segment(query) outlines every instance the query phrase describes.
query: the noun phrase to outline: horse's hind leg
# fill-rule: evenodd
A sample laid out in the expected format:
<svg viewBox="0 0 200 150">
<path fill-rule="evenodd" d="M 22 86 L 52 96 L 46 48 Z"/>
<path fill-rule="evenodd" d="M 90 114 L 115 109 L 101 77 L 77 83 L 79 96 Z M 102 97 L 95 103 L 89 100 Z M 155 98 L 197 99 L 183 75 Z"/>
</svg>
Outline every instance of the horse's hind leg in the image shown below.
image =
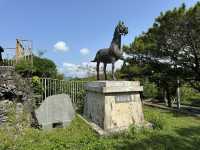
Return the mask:
<svg viewBox="0 0 200 150">
<path fill-rule="evenodd" d="M 97 74 L 97 80 L 101 79 L 99 77 L 99 68 L 100 62 L 97 62 L 96 68 Z"/>
<path fill-rule="evenodd" d="M 112 79 L 115 80 L 116 80 L 114 73 L 115 68 L 115 64 L 116 63 L 112 62 Z"/>
<path fill-rule="evenodd" d="M 105 80 L 107 80 L 107 76 L 106 71 L 107 63 L 104 63 L 104 72 Z"/>
</svg>

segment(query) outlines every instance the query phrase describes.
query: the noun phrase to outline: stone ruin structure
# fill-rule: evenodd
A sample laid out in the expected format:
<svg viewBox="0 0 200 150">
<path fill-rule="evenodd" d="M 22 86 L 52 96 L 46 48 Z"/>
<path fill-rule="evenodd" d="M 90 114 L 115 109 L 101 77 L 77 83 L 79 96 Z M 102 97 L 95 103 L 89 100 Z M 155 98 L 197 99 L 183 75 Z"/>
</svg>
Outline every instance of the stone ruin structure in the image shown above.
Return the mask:
<svg viewBox="0 0 200 150">
<path fill-rule="evenodd" d="M 15 72 L 15 68 L 12 66 L 0 66 L 0 124 L 6 121 L 6 110 L 4 110 L 4 103 L 11 102 L 15 101 L 15 102 L 23 104 L 30 101 L 32 93 L 30 84 L 28 83 L 32 82 L 27 79 L 22 78 L 20 75 Z"/>
</svg>

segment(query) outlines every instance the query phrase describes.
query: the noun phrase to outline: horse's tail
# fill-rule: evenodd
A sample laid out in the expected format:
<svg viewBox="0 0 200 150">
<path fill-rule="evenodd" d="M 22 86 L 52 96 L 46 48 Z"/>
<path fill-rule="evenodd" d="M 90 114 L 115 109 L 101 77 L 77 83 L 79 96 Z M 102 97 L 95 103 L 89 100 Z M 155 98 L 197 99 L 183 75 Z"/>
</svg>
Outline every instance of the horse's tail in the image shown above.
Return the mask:
<svg viewBox="0 0 200 150">
<path fill-rule="evenodd" d="M 95 58 L 90 62 L 97 62 L 97 57 L 95 55 Z"/>
<path fill-rule="evenodd" d="M 96 59 L 95 59 L 90 62 L 96 62 Z"/>
<path fill-rule="evenodd" d="M 99 52 L 100 51 L 98 51 L 94 59 L 95 60 L 90 61 L 93 62 L 97 62 L 98 59 L 97 59 Z"/>
</svg>

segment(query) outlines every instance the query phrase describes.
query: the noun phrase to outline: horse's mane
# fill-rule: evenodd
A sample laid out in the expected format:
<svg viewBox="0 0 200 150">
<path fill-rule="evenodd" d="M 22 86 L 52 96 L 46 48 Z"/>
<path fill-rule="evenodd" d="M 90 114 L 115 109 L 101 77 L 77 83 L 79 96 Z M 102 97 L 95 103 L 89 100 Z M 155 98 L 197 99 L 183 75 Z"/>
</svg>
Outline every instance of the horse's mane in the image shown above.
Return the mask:
<svg viewBox="0 0 200 150">
<path fill-rule="evenodd" d="M 115 28 L 112 41 L 111 44 L 115 43 L 116 44 L 120 47 L 119 48 L 121 47 L 121 35 L 119 33 L 118 26 L 118 24 Z"/>
</svg>

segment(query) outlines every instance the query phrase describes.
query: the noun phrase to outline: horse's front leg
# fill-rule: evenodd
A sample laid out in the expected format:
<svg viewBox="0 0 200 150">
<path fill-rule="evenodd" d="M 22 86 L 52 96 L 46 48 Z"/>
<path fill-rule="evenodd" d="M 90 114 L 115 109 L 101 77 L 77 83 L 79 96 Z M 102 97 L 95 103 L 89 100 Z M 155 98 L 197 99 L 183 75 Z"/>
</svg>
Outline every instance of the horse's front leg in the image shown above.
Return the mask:
<svg viewBox="0 0 200 150">
<path fill-rule="evenodd" d="M 112 79 L 115 80 L 116 80 L 114 73 L 115 67 L 115 62 L 112 62 Z"/>
<path fill-rule="evenodd" d="M 97 62 L 96 70 L 97 72 L 97 80 L 101 79 L 99 77 L 99 68 L 100 62 Z"/>
<path fill-rule="evenodd" d="M 105 80 L 107 80 L 107 76 L 106 71 L 107 63 L 104 63 L 104 72 Z"/>
</svg>

